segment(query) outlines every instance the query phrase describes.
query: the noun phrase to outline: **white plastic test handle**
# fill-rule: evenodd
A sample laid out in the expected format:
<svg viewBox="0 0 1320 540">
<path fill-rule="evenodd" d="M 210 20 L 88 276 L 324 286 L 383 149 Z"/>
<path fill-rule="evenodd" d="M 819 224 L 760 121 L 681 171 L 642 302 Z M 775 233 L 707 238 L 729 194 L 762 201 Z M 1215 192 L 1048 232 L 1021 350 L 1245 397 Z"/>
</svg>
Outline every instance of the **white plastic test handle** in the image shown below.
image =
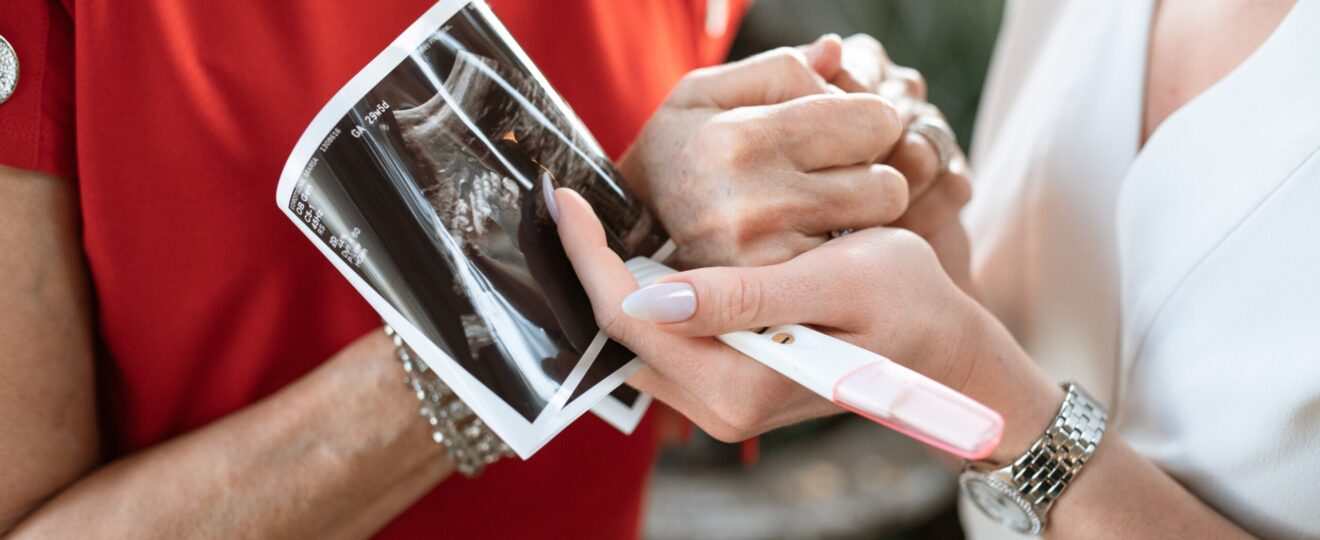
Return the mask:
<svg viewBox="0 0 1320 540">
<path fill-rule="evenodd" d="M 742 331 L 716 336 L 720 341 L 786 376 L 810 390 L 848 410 L 940 449 L 970 460 L 984 459 L 998 446 L 1003 430 L 1003 418 L 990 408 L 935 381 L 875 353 L 800 325 L 783 325 L 752 331 Z M 640 257 L 626 263 L 640 284 L 645 286 L 675 271 L 652 260 Z"/>
</svg>

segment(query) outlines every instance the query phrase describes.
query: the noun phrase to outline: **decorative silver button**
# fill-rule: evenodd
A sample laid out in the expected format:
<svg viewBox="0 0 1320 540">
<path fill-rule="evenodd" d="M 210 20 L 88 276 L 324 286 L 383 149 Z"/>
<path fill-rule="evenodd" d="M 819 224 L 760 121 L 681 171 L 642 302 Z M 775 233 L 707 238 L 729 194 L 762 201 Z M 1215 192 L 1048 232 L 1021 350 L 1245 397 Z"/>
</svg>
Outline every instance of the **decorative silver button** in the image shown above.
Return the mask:
<svg viewBox="0 0 1320 540">
<path fill-rule="evenodd" d="M 2 36 L 0 36 L 0 104 L 6 102 L 12 95 L 17 85 L 19 74 L 19 68 L 18 59 L 13 48 L 7 40 Z"/>
</svg>

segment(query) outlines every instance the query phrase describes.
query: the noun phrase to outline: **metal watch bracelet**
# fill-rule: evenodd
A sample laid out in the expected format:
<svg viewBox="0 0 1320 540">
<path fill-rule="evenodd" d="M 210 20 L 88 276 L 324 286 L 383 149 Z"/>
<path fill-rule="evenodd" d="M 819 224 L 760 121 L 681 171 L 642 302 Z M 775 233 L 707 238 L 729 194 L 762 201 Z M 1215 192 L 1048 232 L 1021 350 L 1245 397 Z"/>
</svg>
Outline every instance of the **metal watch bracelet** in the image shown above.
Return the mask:
<svg viewBox="0 0 1320 540">
<path fill-rule="evenodd" d="M 433 441 L 445 446 L 458 471 L 465 476 L 471 478 L 480 475 L 488 465 L 502 458 L 514 455 L 510 448 L 433 372 L 427 366 L 389 325 L 384 325 L 384 331 L 394 342 L 395 352 L 405 371 L 404 382 L 412 389 L 420 402 L 419 415 L 427 421 L 431 427 Z"/>
<path fill-rule="evenodd" d="M 1025 453 L 1003 468 L 993 469 L 971 463 L 966 463 L 959 481 L 962 489 L 976 506 L 993 519 L 1020 533 L 1038 535 L 1045 529 L 1048 511 L 1081 471 L 1098 446 L 1104 433 L 1108 418 L 1107 411 L 1078 385 L 1067 383 L 1065 397 L 1054 420 Z"/>
<path fill-rule="evenodd" d="M 1028 452 L 1013 462 L 1013 478 L 1018 483 L 1019 492 L 1044 512 L 1058 498 L 1094 452 L 1102 437 L 1108 414 L 1085 391 L 1075 384 L 1067 384 L 1066 397 L 1053 424 L 1030 448 Z"/>
</svg>

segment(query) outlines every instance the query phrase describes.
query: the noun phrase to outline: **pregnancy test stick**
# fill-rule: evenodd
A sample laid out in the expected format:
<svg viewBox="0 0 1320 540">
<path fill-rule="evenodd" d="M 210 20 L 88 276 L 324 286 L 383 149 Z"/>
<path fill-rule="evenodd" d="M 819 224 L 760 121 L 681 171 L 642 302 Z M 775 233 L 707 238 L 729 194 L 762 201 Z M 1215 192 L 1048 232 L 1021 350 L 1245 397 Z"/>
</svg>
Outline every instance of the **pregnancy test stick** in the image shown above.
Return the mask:
<svg viewBox="0 0 1320 540">
<path fill-rule="evenodd" d="M 1003 428 L 1003 418 L 992 409 L 929 378 L 875 353 L 800 325 L 784 325 L 749 331 L 739 331 L 717 336 L 720 341 L 786 376 L 817 394 L 852 412 L 932 446 L 969 460 L 986 458 L 999 444 Z M 673 269 L 645 257 L 628 260 L 627 266 L 641 286 L 646 286 L 663 276 L 675 273 Z"/>
</svg>

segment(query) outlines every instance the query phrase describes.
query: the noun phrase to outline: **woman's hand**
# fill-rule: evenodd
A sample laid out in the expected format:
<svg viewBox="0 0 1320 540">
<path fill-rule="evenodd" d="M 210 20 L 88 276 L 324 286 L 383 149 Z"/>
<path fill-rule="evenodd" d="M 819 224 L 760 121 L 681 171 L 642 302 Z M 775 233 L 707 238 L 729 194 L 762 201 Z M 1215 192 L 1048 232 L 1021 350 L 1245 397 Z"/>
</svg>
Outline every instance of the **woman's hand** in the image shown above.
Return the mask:
<svg viewBox="0 0 1320 540">
<path fill-rule="evenodd" d="M 591 298 L 597 321 L 604 332 L 639 354 L 648 365 L 630 382 L 680 411 L 717 439 L 728 441 L 740 440 L 783 425 L 839 412 L 838 408 L 786 378 L 709 337 L 733 331 L 780 324 L 807 323 L 854 344 L 884 354 L 961 392 L 986 354 L 985 330 L 993 321 L 941 271 L 933 251 L 917 236 L 902 229 L 874 228 L 834 240 L 778 265 L 748 268 L 706 268 L 675 274 L 641 291 L 619 257 L 607 247 L 602 227 L 586 201 L 569 189 L 555 191 L 560 234 L 567 254 Z"/>
<path fill-rule="evenodd" d="M 590 297 L 598 325 L 608 335 L 631 349 L 646 361 L 646 365 L 628 381 L 632 386 L 652 394 L 691 420 L 714 438 L 727 442 L 740 441 L 781 426 L 841 412 L 837 406 L 784 377 L 711 338 L 695 339 L 657 331 L 651 323 L 628 316 L 621 309 L 623 299 L 637 290 L 637 284 L 619 257 L 607 246 L 602 226 L 586 200 L 566 187 L 553 191 L 551 207 L 556 208 L 559 231 L 565 250 Z M 685 307 L 683 298 L 675 298 L 669 309 L 695 309 L 695 302 Z M 686 300 L 696 300 L 690 293 Z"/>
<path fill-rule="evenodd" d="M 896 220 L 908 206 L 907 181 L 893 168 L 875 162 L 890 153 L 902 132 L 898 114 L 890 102 L 872 94 L 846 94 L 832 88 L 818 72 L 837 69 L 843 47 L 837 37 L 825 37 L 803 51 L 779 49 L 730 64 L 694 71 L 683 79 L 651 119 L 619 164 L 635 191 L 657 215 L 679 247 L 677 257 L 680 266 L 753 265 L 780 262 L 827 241 L 830 231 L 878 226 Z"/>
<path fill-rule="evenodd" d="M 602 227 L 585 200 L 567 188 L 554 192 L 560 232 L 567 254 L 591 298 L 601 329 L 639 354 L 647 364 L 629 383 L 671 405 L 719 440 L 735 441 L 796 421 L 841 412 L 837 407 L 708 336 L 762 326 L 795 323 L 812 324 L 832 335 L 890 357 L 1000 412 L 1006 423 L 1000 445 L 986 460 L 1001 466 L 1023 454 L 1053 420 L 1064 394 L 1031 360 L 1001 325 L 939 271 L 933 252 L 914 233 L 880 227 L 839 238 L 782 264 L 756 268 L 708 268 L 673 274 L 640 291 L 621 259 L 607 247 Z M 1242 537 L 1246 535 L 1125 444 L 1120 433 L 1106 433 L 1085 471 L 1051 511 L 1051 533 L 1063 537 L 1155 536 Z"/>
</svg>

